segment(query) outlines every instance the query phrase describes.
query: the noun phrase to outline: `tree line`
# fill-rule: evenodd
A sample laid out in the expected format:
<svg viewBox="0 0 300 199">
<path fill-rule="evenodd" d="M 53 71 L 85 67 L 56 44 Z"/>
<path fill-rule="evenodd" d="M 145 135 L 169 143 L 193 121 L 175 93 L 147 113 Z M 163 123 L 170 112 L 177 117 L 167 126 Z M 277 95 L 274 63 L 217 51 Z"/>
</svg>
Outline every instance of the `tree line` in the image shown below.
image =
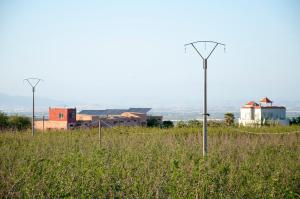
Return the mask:
<svg viewBox="0 0 300 199">
<path fill-rule="evenodd" d="M 31 127 L 31 122 L 30 118 L 24 116 L 16 115 L 8 116 L 6 113 L 0 112 L 0 131 L 7 130 L 19 130 L 17 131 L 25 130 Z"/>
<path fill-rule="evenodd" d="M 289 119 L 290 125 L 300 125 L 300 116 L 296 117 L 293 117 Z"/>
<path fill-rule="evenodd" d="M 170 128 L 175 127 L 179 128 L 190 127 L 202 127 L 202 121 L 196 120 L 182 121 L 178 121 L 175 126 L 172 121 L 160 121 L 155 118 L 150 118 L 152 119 L 147 120 L 147 127 L 151 127 Z M 208 121 L 208 126 L 225 126 L 223 125 L 230 126 L 234 126 L 235 124 L 234 122 L 235 118 L 233 113 L 226 113 L 224 116 L 224 121 Z"/>
</svg>

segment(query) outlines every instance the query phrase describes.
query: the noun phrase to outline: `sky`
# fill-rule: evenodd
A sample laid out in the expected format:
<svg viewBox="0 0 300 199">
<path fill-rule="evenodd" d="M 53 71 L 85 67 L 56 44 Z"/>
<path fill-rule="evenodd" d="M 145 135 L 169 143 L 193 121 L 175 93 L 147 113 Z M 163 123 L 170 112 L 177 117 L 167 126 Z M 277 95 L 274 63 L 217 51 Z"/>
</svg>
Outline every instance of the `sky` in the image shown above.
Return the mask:
<svg viewBox="0 0 300 199">
<path fill-rule="evenodd" d="M 300 83 L 300 1 L 296 0 L 206 1 L 155 1 L 95 1 L 64 1 L 60 0 L 42 1 L 0 0 L 0 93 L 12 95 L 31 96 L 30 87 L 23 82 L 23 78 L 36 77 L 45 80 L 37 86 L 36 95 L 53 99 L 78 103 L 95 104 L 105 107 L 187 107 L 203 106 L 203 73 L 202 60 L 191 47 L 185 50 L 184 44 L 199 40 L 212 40 L 226 44 L 226 52 L 221 46 L 217 48 L 208 60 L 208 106 L 218 106 L 243 101 L 258 100 L 266 95 L 275 102 L 292 101 L 300 101 L 299 87 Z M 213 46 L 196 45 L 200 52 L 206 55 Z"/>
</svg>

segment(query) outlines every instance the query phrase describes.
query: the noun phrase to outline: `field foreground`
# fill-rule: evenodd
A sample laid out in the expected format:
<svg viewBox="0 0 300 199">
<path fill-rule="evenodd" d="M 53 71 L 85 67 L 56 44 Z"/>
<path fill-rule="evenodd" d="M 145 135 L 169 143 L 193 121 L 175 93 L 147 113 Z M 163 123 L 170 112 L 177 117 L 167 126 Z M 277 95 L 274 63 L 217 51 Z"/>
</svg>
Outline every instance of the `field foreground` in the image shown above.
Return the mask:
<svg viewBox="0 0 300 199">
<path fill-rule="evenodd" d="M 300 127 L 271 127 L 246 129 L 210 127 L 208 139 L 209 143 L 209 155 L 205 160 L 202 156 L 202 145 L 199 141 L 198 129 L 192 128 L 152 129 L 140 128 L 104 129 L 100 147 L 97 129 L 91 130 L 37 133 L 35 137 L 31 136 L 30 132 L 22 133 L 0 133 L 0 198 L 25 198 L 38 198 L 42 197 L 51 198 L 65 197 L 98 198 L 300 198 L 300 133 L 276 134 L 285 132 L 300 131 Z M 257 133 L 265 132 L 269 134 L 250 134 L 245 131 Z"/>
</svg>

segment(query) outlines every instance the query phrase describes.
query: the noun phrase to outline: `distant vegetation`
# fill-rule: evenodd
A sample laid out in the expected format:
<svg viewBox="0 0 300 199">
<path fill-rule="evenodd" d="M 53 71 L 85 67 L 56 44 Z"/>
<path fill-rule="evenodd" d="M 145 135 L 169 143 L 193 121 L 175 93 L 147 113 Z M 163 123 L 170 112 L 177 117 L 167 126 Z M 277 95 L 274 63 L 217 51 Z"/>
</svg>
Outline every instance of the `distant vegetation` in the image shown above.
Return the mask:
<svg viewBox="0 0 300 199">
<path fill-rule="evenodd" d="M 296 117 L 294 117 L 290 119 L 289 118 L 290 124 L 291 125 L 300 125 L 300 116 Z"/>
<path fill-rule="evenodd" d="M 162 122 L 155 118 L 151 118 L 147 120 L 147 127 L 152 127 L 150 128 L 155 127 L 166 128 L 170 128 L 174 127 L 174 125 L 172 121 L 162 121 Z"/>
<path fill-rule="evenodd" d="M 97 129 L 67 131 L 37 132 L 35 137 L 32 137 L 30 131 L 18 134 L 9 132 L 0 134 L 0 198 L 142 198 L 300 198 L 300 133 L 286 133 L 289 132 L 300 132 L 300 126 L 294 126 L 284 127 L 239 128 L 225 126 L 208 128 L 208 138 L 209 154 L 207 158 L 203 158 L 202 153 L 201 135 L 198 127 L 166 128 L 137 128 L 123 127 L 121 132 L 116 129 L 103 129 L 102 143 L 99 145 Z M 249 134 L 249 131 L 256 133 L 268 133 L 263 135 Z M 284 133 L 279 135 L 274 133 Z"/>
<path fill-rule="evenodd" d="M 6 116 L 8 115 L 0 111 L 0 131 L 9 130 L 15 130 L 13 131 L 19 130 L 17 131 L 25 130 L 31 127 L 31 120 L 27 117 L 16 115 L 10 116 Z"/>
<path fill-rule="evenodd" d="M 224 118 L 224 122 L 227 126 L 231 126 L 234 125 L 234 120 L 235 118 L 233 113 L 227 112 L 229 113 L 225 113 Z"/>
<path fill-rule="evenodd" d="M 176 123 L 176 127 L 179 128 L 188 128 L 186 127 L 193 128 L 198 128 L 202 127 L 202 121 L 196 120 L 191 120 L 187 121 L 179 121 Z M 208 122 L 208 126 L 211 127 L 217 127 L 226 126 L 224 122 L 225 121 L 219 121 L 209 120 Z"/>
</svg>

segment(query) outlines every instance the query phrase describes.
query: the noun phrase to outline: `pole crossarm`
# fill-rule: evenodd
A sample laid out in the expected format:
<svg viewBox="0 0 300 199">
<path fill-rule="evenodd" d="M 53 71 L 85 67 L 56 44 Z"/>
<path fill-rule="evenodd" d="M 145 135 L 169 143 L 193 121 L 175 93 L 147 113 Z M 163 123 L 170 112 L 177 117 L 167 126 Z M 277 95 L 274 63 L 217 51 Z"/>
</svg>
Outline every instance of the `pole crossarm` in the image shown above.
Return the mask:
<svg viewBox="0 0 300 199">
<path fill-rule="evenodd" d="M 208 59 L 211 55 L 218 45 L 220 45 L 224 46 L 224 51 L 226 46 L 225 44 L 213 41 L 196 41 L 194 42 L 188 43 L 184 45 L 185 48 L 189 46 L 190 44 L 200 56 L 203 60 Z M 195 46 L 196 43 L 211 43 L 215 44 L 213 48 L 210 52 L 207 57 L 204 57 Z"/>
<path fill-rule="evenodd" d="M 23 80 L 23 82 L 26 81 L 29 83 L 32 88 L 35 88 L 41 80 L 42 82 L 43 80 L 39 78 L 27 78 Z M 34 82 L 36 83 L 33 83 Z"/>
</svg>

